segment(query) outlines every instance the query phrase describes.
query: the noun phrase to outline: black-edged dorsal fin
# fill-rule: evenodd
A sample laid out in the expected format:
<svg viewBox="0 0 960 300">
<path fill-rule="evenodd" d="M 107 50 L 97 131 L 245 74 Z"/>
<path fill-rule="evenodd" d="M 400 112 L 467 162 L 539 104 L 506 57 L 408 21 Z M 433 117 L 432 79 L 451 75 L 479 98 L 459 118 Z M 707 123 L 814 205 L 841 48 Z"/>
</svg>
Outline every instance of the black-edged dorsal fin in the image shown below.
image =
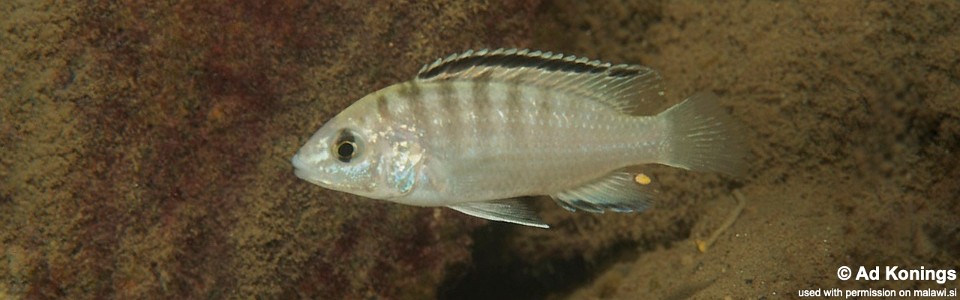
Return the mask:
<svg viewBox="0 0 960 300">
<path fill-rule="evenodd" d="M 454 54 L 422 67 L 415 80 L 424 82 L 454 80 L 479 80 L 509 82 L 544 86 L 588 97 L 607 104 L 623 113 L 634 114 L 648 113 L 644 110 L 651 100 L 661 100 L 663 93 L 661 85 L 661 76 L 654 70 L 640 65 L 612 64 L 575 56 L 549 52 L 533 51 L 525 49 L 504 49 L 490 50 L 485 49 L 476 51 L 471 50 L 458 54 Z"/>
</svg>

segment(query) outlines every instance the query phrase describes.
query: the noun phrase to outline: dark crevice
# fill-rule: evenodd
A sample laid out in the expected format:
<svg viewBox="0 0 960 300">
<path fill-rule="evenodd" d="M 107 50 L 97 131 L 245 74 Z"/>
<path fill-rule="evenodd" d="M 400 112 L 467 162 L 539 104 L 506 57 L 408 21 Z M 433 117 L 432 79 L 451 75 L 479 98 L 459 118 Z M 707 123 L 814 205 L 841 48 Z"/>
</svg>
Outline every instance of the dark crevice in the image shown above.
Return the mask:
<svg viewBox="0 0 960 300">
<path fill-rule="evenodd" d="M 461 266 L 462 270 L 453 270 L 440 286 L 437 294 L 439 299 L 541 299 L 552 293 L 581 285 L 589 279 L 591 273 L 597 272 L 597 268 L 578 255 L 567 258 L 547 258 L 539 262 L 525 259 L 509 251 L 508 238 L 515 233 L 515 225 L 508 224 L 493 223 L 475 230 L 472 235 L 474 242 L 472 254 L 472 264 L 468 266 Z"/>
<path fill-rule="evenodd" d="M 517 225 L 495 222 L 474 231 L 472 237 L 474 241 L 471 264 L 453 267 L 447 272 L 448 276 L 437 289 L 437 299 L 542 299 L 552 295 L 563 295 L 571 293 L 576 289 L 588 284 L 617 262 L 636 260 L 640 254 L 658 247 L 669 248 L 672 242 L 689 235 L 690 225 L 684 222 L 668 234 L 654 241 L 622 240 L 596 252 L 589 258 L 583 253 L 567 256 L 533 257 L 512 249 L 510 242 L 517 229 Z"/>
</svg>

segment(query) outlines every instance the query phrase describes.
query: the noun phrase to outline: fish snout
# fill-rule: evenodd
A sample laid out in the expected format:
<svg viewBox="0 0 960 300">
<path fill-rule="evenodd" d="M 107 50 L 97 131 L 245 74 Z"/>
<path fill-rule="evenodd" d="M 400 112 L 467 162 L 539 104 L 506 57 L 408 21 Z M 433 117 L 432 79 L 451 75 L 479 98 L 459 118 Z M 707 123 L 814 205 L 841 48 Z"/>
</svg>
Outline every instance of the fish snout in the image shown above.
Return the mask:
<svg viewBox="0 0 960 300">
<path fill-rule="evenodd" d="M 307 163 L 302 159 L 299 153 L 292 156 L 291 162 L 294 168 L 294 173 L 297 177 L 305 180 L 310 181 Z"/>
<path fill-rule="evenodd" d="M 293 166 L 296 170 L 304 169 L 306 168 L 306 164 L 305 163 L 302 159 L 299 153 L 297 153 L 292 157 L 291 162 Z"/>
<path fill-rule="evenodd" d="M 294 168 L 294 173 L 297 177 L 309 182 L 325 187 L 331 184 L 329 180 L 323 180 L 321 175 L 319 171 L 311 167 L 307 161 L 298 153 L 292 157 L 291 162 Z"/>
</svg>

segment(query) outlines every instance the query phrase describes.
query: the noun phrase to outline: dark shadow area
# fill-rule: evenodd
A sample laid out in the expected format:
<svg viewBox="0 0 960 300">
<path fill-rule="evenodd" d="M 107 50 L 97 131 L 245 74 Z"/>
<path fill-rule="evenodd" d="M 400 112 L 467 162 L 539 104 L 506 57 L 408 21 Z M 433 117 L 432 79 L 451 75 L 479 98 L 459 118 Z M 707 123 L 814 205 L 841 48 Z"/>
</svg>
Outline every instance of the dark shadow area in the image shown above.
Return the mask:
<svg viewBox="0 0 960 300">
<path fill-rule="evenodd" d="M 517 225 L 495 222 L 479 228 L 472 233 L 474 243 L 472 251 L 472 262 L 466 265 L 454 266 L 447 272 L 448 276 L 437 289 L 437 299 L 542 299 L 552 295 L 564 295 L 590 282 L 616 262 L 633 260 L 637 258 L 638 251 L 649 250 L 656 246 L 667 247 L 670 242 L 650 243 L 644 246 L 635 241 L 624 240 L 599 251 L 597 255 L 591 259 L 580 253 L 567 257 L 559 256 L 547 256 L 529 257 L 514 249 L 511 241 L 517 233 Z M 681 231 L 689 233 L 688 227 Z M 671 235 L 670 240 L 676 239 Z"/>
<path fill-rule="evenodd" d="M 437 294 L 439 299 L 541 299 L 549 294 L 579 286 L 588 281 L 592 274 L 602 269 L 592 266 L 581 256 L 575 256 L 568 258 L 547 258 L 540 263 L 512 254 L 508 246 L 509 237 L 515 233 L 516 225 L 500 223 L 492 223 L 474 231 L 473 236 L 474 244 L 472 254 L 472 263 L 468 266 L 459 266 L 459 270 L 455 268 L 447 274 L 452 274 L 439 286 Z"/>
</svg>

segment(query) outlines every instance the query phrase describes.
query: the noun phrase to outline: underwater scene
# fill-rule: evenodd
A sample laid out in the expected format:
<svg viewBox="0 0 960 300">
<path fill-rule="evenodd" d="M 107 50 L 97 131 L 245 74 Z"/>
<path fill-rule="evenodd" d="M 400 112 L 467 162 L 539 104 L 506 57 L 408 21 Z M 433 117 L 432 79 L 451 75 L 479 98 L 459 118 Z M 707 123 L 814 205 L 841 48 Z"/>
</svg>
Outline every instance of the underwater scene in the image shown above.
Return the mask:
<svg viewBox="0 0 960 300">
<path fill-rule="evenodd" d="M 960 2 L 951 0 L 865 1 L 591 1 L 555 0 L 427 1 L 220 0 L 202 1 L 83 1 L 3 0 L 0 9 L 0 299 L 748 299 L 851 298 L 957 299 L 960 273 Z"/>
</svg>

